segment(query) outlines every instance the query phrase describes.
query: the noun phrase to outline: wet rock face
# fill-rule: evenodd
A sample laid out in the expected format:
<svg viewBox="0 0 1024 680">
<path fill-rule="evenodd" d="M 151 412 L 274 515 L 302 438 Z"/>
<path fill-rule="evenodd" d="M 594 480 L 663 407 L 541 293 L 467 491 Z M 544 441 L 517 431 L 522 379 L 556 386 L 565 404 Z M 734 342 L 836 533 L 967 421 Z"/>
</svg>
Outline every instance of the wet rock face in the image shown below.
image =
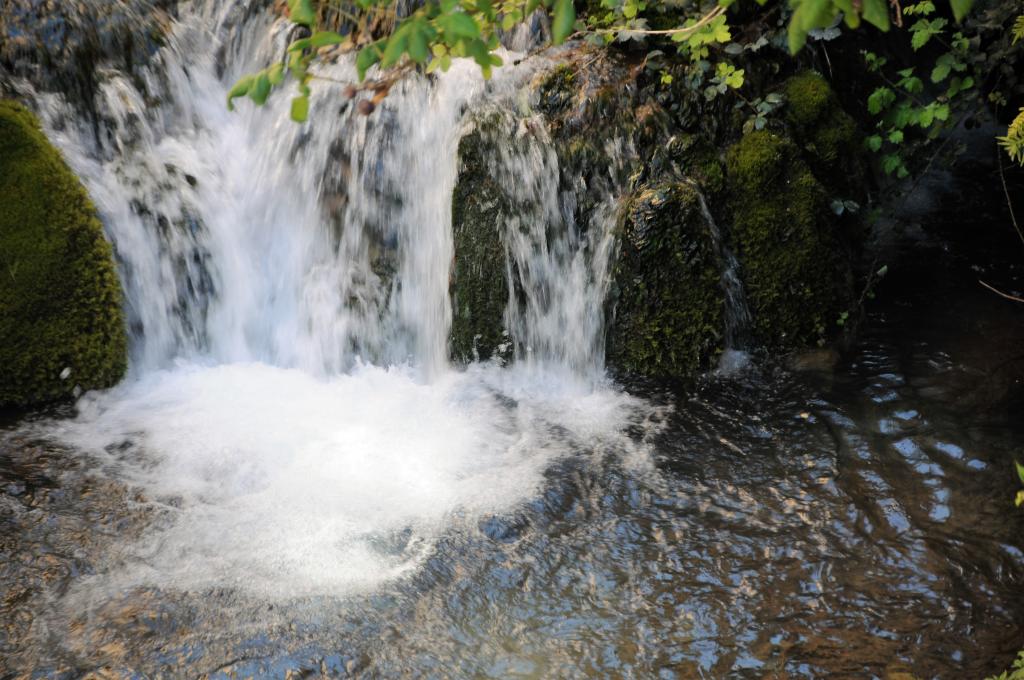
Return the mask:
<svg viewBox="0 0 1024 680">
<path fill-rule="evenodd" d="M 70 102 L 95 120 L 94 99 L 104 66 L 113 66 L 123 72 L 137 76 L 152 54 L 161 46 L 172 15 L 176 12 L 177 0 L 123 0 L 116 2 L 105 0 L 86 0 L 75 2 L 60 0 L 6 0 L 0 7 L 0 87 L 6 78 L 25 78 L 39 90 L 61 92 Z M 137 77 L 138 84 L 144 86 L 143 78 Z"/>
<path fill-rule="evenodd" d="M 488 149 L 483 132 L 476 130 L 462 138 L 459 148 L 461 165 L 452 203 L 455 252 L 450 285 L 453 315 L 451 334 L 451 355 L 457 361 L 486 360 L 496 355 L 507 355 L 509 340 L 504 327 L 504 312 L 509 300 L 509 288 L 506 274 L 507 262 L 503 240 L 505 221 L 511 213 L 511 206 L 505 193 L 490 173 L 485 158 Z"/>
<path fill-rule="evenodd" d="M 605 195 L 619 195 L 619 258 L 612 270 L 607 356 L 611 367 L 637 374 L 683 378 L 709 366 L 725 347 L 727 294 L 723 285 L 724 257 L 736 256 L 740 265 L 727 271 L 738 273 L 750 310 L 739 333 L 753 349 L 785 350 L 819 346 L 838 334 L 837 318 L 853 304 L 853 264 L 860 232 L 857 216 L 837 216 L 830 207 L 835 200 L 863 201 L 866 174 L 860 134 L 821 75 L 808 71 L 785 80 L 767 78 L 758 87 L 782 93 L 786 102 L 764 130 L 742 135 L 742 116 L 677 85 L 666 87 L 608 52 L 599 58 L 570 52 L 558 66 L 536 78 L 531 87 L 534 113 L 530 125 L 542 125 L 559 162 L 559 191 L 573 198 L 567 204 L 576 224 L 585 225 Z M 457 299 L 453 346 L 456 359 L 472 358 L 472 339 L 496 342 L 508 293 L 500 229 L 490 227 L 509 206 L 487 175 L 480 137 L 466 137 L 460 150 L 464 164 L 455 193 L 453 217 L 456 253 L 452 292 Z M 698 195 L 703 194 L 713 216 L 700 214 Z M 718 225 L 713 235 L 707 223 L 711 216 Z"/>
<path fill-rule="evenodd" d="M 115 270 L 111 248 L 105 239 L 96 212 L 82 186 L 40 130 L 32 114 L 16 103 L 0 101 L 0 266 L 4 272 L 0 279 L 0 407 L 29 405 L 67 397 L 82 389 L 106 387 L 118 381 L 126 371 L 127 345 L 122 309 L 122 294 Z"/>
<path fill-rule="evenodd" d="M 689 183 L 677 182 L 645 187 L 637 191 L 624 208 L 620 244 L 620 253 L 613 275 L 617 284 L 615 318 L 609 334 L 608 357 L 614 366 L 632 373 L 654 376 L 683 376 L 705 367 L 721 350 L 724 301 L 720 284 L 721 272 L 712 237 L 701 211 L 697 189 Z"/>
</svg>

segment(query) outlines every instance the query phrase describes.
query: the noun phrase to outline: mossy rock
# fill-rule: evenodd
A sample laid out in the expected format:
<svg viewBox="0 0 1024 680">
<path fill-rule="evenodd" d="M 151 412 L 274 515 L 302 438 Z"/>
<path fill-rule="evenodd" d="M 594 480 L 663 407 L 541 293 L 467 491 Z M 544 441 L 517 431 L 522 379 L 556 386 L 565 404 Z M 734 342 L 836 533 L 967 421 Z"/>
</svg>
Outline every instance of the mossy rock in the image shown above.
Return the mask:
<svg viewBox="0 0 1024 680">
<path fill-rule="evenodd" d="M 863 198 L 865 183 L 865 173 L 863 139 L 853 118 L 842 109 L 836 96 L 826 80 L 817 72 L 808 71 L 786 80 L 782 89 L 786 98 L 785 119 L 795 137 L 805 149 L 814 171 L 821 181 L 844 198 Z"/>
<path fill-rule="evenodd" d="M 621 228 L 621 252 L 614 270 L 615 314 L 609 335 L 608 360 L 613 367 L 636 374 L 659 377 L 684 377 L 709 364 L 721 351 L 724 307 L 720 270 L 714 240 L 704 219 L 697 189 L 686 181 L 649 186 L 637 192 L 625 205 Z"/>
<path fill-rule="evenodd" d="M 0 306 L 0 406 L 23 406 L 61 399 L 72 394 L 76 386 L 86 390 L 111 386 L 124 375 L 127 361 L 127 343 L 121 306 L 122 296 L 110 248 L 88 194 L 41 131 L 33 115 L 19 104 L 0 100 Z"/>
<path fill-rule="evenodd" d="M 452 216 L 454 247 L 454 259 L 450 284 L 453 313 L 450 341 L 452 358 L 458 361 L 487 360 L 510 344 L 504 328 L 504 314 L 510 296 L 506 274 L 506 256 L 502 238 L 511 208 L 506 194 L 491 175 L 486 160 L 487 147 L 485 134 L 478 129 L 464 136 L 459 144 L 460 169 L 452 200 Z"/>
<path fill-rule="evenodd" d="M 719 152 L 699 135 L 691 134 L 680 134 L 669 139 L 664 148 L 671 160 L 685 176 L 698 182 L 703 192 L 710 198 L 716 198 L 725 188 L 725 172 L 719 157 Z"/>
<path fill-rule="evenodd" d="M 579 84 L 577 80 L 576 70 L 573 64 L 564 63 L 540 75 L 534 86 L 538 98 L 537 105 L 539 109 L 550 116 L 555 116 L 570 107 L 579 94 Z"/>
<path fill-rule="evenodd" d="M 756 131 L 746 135 L 727 151 L 727 173 L 732 214 L 732 237 L 754 319 L 754 330 L 761 342 L 772 348 L 798 347 L 822 342 L 834 327 L 838 315 L 847 303 L 852 282 L 850 266 L 829 205 L 829 195 L 809 167 L 796 144 L 786 138 L 767 131 Z"/>
</svg>

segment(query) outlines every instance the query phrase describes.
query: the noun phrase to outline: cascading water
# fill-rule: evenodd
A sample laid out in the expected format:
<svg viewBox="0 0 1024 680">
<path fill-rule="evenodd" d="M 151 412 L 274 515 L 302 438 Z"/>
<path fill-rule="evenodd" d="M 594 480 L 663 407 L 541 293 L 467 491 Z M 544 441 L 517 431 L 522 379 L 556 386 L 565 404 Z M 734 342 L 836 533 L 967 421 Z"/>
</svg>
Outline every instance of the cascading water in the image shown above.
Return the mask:
<svg viewBox="0 0 1024 680">
<path fill-rule="evenodd" d="M 746 292 L 739 275 L 739 263 L 734 253 L 724 242 L 721 231 L 708 205 L 703 192 L 694 184 L 702 214 L 712 240 L 721 268 L 720 286 L 722 290 L 724 302 L 724 350 L 719 360 L 718 370 L 723 373 L 730 373 L 743 368 L 749 364 L 749 356 L 746 352 L 749 347 L 750 338 L 751 316 L 746 297 Z"/>
<path fill-rule="evenodd" d="M 561 182 L 558 156 L 546 133 L 546 125 L 538 118 L 518 119 L 492 112 L 486 144 L 495 151 L 486 168 L 512 207 L 501 226 L 508 259 L 509 298 L 504 319 L 521 361 L 545 371 L 564 369 L 575 375 L 601 381 L 604 375 L 605 302 L 610 284 L 610 267 L 617 246 L 614 231 L 619 193 L 625 183 L 621 176 L 630 152 L 619 139 L 608 140 L 605 151 L 609 166 L 608 176 L 595 178 L 600 199 L 581 225 L 575 215 L 578 187 L 565 187 Z"/>
<path fill-rule="evenodd" d="M 565 218 L 555 156 L 537 141 L 500 161 L 524 205 L 533 206 L 508 233 L 509 257 L 528 296 L 511 302 L 506 316 L 524 360 L 508 370 L 483 364 L 456 371 L 446 361 L 451 314 L 448 287 L 452 257 L 451 202 L 463 116 L 481 101 L 509 98 L 537 66 L 503 69 L 487 84 L 474 64 L 458 62 L 435 82 L 406 78 L 372 117 L 355 116 L 335 84 L 317 82 L 309 125 L 291 123 L 286 94 L 274 95 L 263 109 L 242 103 L 234 114 L 225 107 L 226 90 L 235 79 L 280 57 L 291 25 L 250 4 L 211 1 L 187 4 L 141 81 L 113 69 L 100 77 L 101 134 L 78 122 L 60 93 L 24 91 L 35 102 L 47 129 L 95 198 L 116 253 L 126 293 L 132 344 L 132 376 L 116 389 L 82 398 L 77 419 L 44 425 L 45 433 L 95 457 L 110 474 L 144 488 L 160 519 L 104 576 L 114 587 L 153 582 L 187 589 L 226 585 L 268 596 L 292 597 L 372 586 L 417 566 L 445 527 L 513 507 L 534 493 L 552 459 L 598 447 L 630 446 L 621 432 L 638 407 L 634 400 L 603 385 L 602 311 L 612 250 L 612 195 L 585 232 Z M 355 70 L 345 62 L 323 67 L 330 80 L 353 81 Z"/>
</svg>

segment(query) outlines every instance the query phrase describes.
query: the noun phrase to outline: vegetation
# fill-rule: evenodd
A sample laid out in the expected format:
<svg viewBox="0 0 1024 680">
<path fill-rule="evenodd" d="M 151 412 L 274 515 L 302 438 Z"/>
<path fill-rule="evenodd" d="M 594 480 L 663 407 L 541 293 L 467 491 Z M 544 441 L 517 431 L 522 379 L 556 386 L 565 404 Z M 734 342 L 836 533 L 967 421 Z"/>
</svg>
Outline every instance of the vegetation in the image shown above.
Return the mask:
<svg viewBox="0 0 1024 680">
<path fill-rule="evenodd" d="M 1010 669 L 996 676 L 992 676 L 986 680 L 1024 680 L 1024 651 L 1020 651 L 1018 655 Z"/>
<path fill-rule="evenodd" d="M 904 34 L 922 66 L 901 68 L 875 51 L 864 50 L 865 67 L 879 82 L 866 98 L 866 107 L 876 119 L 875 129 L 865 143 L 878 154 L 881 170 L 899 179 L 909 176 L 916 165 L 928 166 L 947 145 L 932 145 L 947 130 L 979 113 L 986 106 L 998 109 L 1020 94 L 1021 84 L 1012 66 L 1024 34 L 1024 14 L 1012 3 L 987 3 L 970 15 L 975 0 L 922 1 L 905 5 L 885 0 L 790 0 L 786 3 L 758 0 L 765 7 L 740 34 L 731 21 L 751 21 L 750 12 L 735 1 L 670 3 L 641 0 L 602 0 L 584 4 L 579 19 L 572 0 L 432 0 L 401 17 L 396 0 L 287 0 L 291 20 L 310 29 L 310 34 L 290 43 L 287 61 L 241 79 L 229 93 L 229 104 L 244 95 L 261 105 L 290 72 L 299 88 L 292 104 L 292 117 L 299 122 L 307 120 L 311 82 L 319 76 L 313 67 L 325 50 L 355 51 L 359 81 L 346 89 L 361 113 L 370 114 L 396 79 L 410 70 L 446 70 L 455 56 L 475 59 L 486 78 L 502 61 L 497 52 L 501 35 L 539 11 L 549 14 L 553 45 L 575 36 L 598 46 L 618 42 L 644 45 L 647 51 L 646 65 L 658 68 L 667 52 L 674 52 L 689 64 L 684 76 L 687 86 L 711 99 L 743 88 L 748 76 L 740 61 L 771 43 L 783 43 L 794 54 L 810 42 L 823 45 L 839 36 L 844 28 L 855 29 L 866 23 L 884 32 L 895 27 Z M 1024 163 L 1024 107 L 998 141 L 1013 161 Z M 779 101 L 741 98 L 758 130 Z M 678 77 L 665 68 L 660 76 L 666 85 Z M 377 67 L 375 79 L 365 80 L 370 68 Z"/>
<path fill-rule="evenodd" d="M 744 270 L 744 280 L 754 319 L 755 331 L 761 342 L 772 347 L 787 347 L 818 344 L 824 340 L 846 302 L 839 282 L 845 281 L 848 264 L 844 264 L 826 188 L 816 177 L 792 140 L 768 131 L 752 131 L 728 150 L 727 167 L 733 218 L 733 235 Z"/>
<path fill-rule="evenodd" d="M 620 253 L 613 276 L 618 283 L 616 320 L 609 339 L 609 360 L 617 367 L 639 374 L 663 377 L 686 376 L 707 365 L 722 350 L 723 304 L 720 264 L 709 229 L 702 216 L 697 189 L 689 183 L 677 182 L 641 188 L 630 200 L 624 212 Z"/>
<path fill-rule="evenodd" d="M 109 244 L 85 191 L 56 150 L 46 139 L 31 113 L 14 102 L 0 101 L 0 196 L 4 197 L 0 205 L 0 406 L 20 406 L 52 400 L 73 394 L 76 388 L 86 389 L 110 386 L 120 379 L 126 370 L 126 339 L 121 307 L 121 293 Z"/>
</svg>

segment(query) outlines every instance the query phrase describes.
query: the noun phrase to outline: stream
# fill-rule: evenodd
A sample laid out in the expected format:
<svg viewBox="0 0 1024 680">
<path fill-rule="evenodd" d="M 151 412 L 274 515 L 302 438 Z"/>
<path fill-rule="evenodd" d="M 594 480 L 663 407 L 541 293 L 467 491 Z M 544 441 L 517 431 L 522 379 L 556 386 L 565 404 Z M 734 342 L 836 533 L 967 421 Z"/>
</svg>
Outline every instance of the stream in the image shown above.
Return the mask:
<svg viewBox="0 0 1024 680">
<path fill-rule="evenodd" d="M 229 113 L 224 96 L 235 78 L 273 61 L 287 43 L 289 25 L 250 3 L 197 0 L 184 6 L 142 78 L 111 70 L 100 79 L 97 129 L 61 93 L 15 82 L 94 199 L 116 253 L 131 338 L 131 369 L 122 384 L 56 408 L 0 416 L 0 678 L 298 677 L 979 678 L 1003 669 L 1023 643 L 1024 515 L 1013 510 L 1013 459 L 1024 440 L 1020 378 L 1024 329 L 1013 306 L 977 286 L 978 263 L 933 235 L 906 252 L 893 245 L 890 267 L 848 352 L 814 351 L 786 362 L 732 350 L 722 368 L 685 385 L 615 376 L 604 366 L 605 315 L 621 167 L 610 169 L 604 199 L 588 225 L 574 223 L 557 188 L 557 157 L 526 123 L 502 150 L 495 169 L 532 209 L 504 235 L 510 271 L 525 294 L 510 297 L 505 320 L 518 360 L 450 364 L 451 195 L 458 175 L 458 144 L 472 112 L 517 105 L 525 84 L 550 63 L 536 56 L 499 71 L 485 84 L 474 64 L 458 62 L 434 82 L 410 76 L 372 117 L 356 116 L 331 83 L 316 87 L 309 126 L 289 122 L 287 95 Z M 980 259 L 1019 285 L 1020 267 L 999 246 Z M 728 298 L 743 301 L 734 257 L 721 246 Z M 994 221 L 992 214 L 952 215 L 938 209 L 923 219 Z M 326 68 L 337 81 L 353 78 L 354 65 L 342 59 Z M 742 338 L 745 315 L 732 310 L 730 336 Z M 619 140 L 608 140 L 622 166 L 632 151 Z"/>
</svg>

